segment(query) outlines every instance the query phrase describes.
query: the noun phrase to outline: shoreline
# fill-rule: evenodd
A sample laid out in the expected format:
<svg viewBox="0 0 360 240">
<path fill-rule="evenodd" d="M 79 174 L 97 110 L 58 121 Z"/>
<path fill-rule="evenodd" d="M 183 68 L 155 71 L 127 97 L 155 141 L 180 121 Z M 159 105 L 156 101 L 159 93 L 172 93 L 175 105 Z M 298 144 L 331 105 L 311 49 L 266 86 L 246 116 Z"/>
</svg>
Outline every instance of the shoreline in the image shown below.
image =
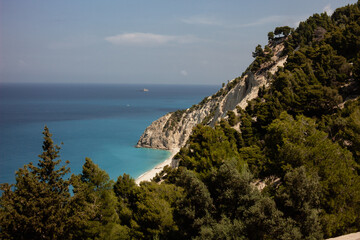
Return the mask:
<svg viewBox="0 0 360 240">
<path fill-rule="evenodd" d="M 140 175 L 138 178 L 136 178 L 135 182 L 138 186 L 141 182 L 145 181 L 149 181 L 155 177 L 157 173 L 160 173 L 163 169 L 165 166 L 170 165 L 173 158 L 179 151 L 180 150 L 179 148 L 175 148 L 175 149 L 170 150 L 171 154 L 166 160 L 158 164 L 153 168 Z"/>
</svg>

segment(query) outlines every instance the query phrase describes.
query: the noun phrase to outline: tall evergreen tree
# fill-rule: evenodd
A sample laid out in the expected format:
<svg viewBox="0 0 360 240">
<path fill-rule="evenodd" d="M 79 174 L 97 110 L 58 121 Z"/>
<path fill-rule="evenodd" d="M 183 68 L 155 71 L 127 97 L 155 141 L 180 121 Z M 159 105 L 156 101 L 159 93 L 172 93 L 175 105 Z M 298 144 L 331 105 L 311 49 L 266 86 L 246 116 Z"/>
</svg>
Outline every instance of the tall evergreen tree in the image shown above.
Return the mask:
<svg viewBox="0 0 360 240">
<path fill-rule="evenodd" d="M 180 227 L 181 231 L 182 239 L 189 239 L 199 234 L 200 230 L 202 226 L 208 225 L 213 222 L 212 213 L 214 210 L 213 200 L 207 187 L 195 174 L 195 173 L 185 168 L 179 167 L 179 174 L 176 179 L 176 185 L 184 188 L 185 192 L 185 197 L 178 201 L 174 214 L 175 221 L 177 222 Z"/>
<path fill-rule="evenodd" d="M 68 233 L 67 226 L 69 199 L 70 199 L 69 188 L 70 180 L 63 177 L 71 170 L 67 167 L 68 161 L 65 166 L 57 167 L 60 163 L 59 154 L 60 147 L 54 144 L 49 129 L 45 126 L 44 131 L 43 152 L 39 157 L 39 162 L 37 167 L 31 163 L 16 171 L 16 181 L 15 185 L 3 184 L 0 186 L 3 193 L 0 199 L 0 239 L 64 239 L 68 238 Z"/>
<path fill-rule="evenodd" d="M 117 199 L 113 190 L 113 183 L 106 172 L 93 163 L 91 159 L 87 158 L 83 167 L 82 175 L 73 175 L 72 178 L 74 189 L 74 195 L 72 199 L 72 210 L 74 214 L 72 225 L 75 225 L 73 231 L 75 239 L 128 239 L 128 228 L 120 225 L 119 217 L 116 211 L 116 208 L 118 204 Z"/>
</svg>

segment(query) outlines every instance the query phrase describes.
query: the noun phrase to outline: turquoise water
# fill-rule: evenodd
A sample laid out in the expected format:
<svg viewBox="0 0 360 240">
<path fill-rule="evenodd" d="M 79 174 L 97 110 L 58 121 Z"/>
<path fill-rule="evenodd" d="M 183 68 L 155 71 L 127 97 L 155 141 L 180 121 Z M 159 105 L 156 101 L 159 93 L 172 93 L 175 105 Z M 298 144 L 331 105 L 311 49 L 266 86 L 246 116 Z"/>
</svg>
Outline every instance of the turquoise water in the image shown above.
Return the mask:
<svg viewBox="0 0 360 240">
<path fill-rule="evenodd" d="M 118 176 L 128 172 L 134 179 L 164 160 L 171 154 L 167 151 L 135 148 L 136 143 L 147 126 L 155 120 L 168 112 L 186 108 L 201 101 L 205 97 L 216 92 L 218 86 L 150 85 L 107 85 L 95 84 L 91 85 L 73 84 L 0 84 L 0 183 L 7 182 L 13 183 L 15 179 L 15 171 L 29 162 L 37 163 L 37 155 L 41 154 L 42 136 L 44 125 L 48 126 L 53 136 L 54 142 L 58 144 L 62 142 L 60 154 L 63 161 L 69 160 L 72 173 L 80 173 L 86 157 L 90 158 L 103 169 L 107 171 L 112 179 L 116 180 Z M 142 92 L 142 88 L 147 88 L 150 92 Z"/>
</svg>

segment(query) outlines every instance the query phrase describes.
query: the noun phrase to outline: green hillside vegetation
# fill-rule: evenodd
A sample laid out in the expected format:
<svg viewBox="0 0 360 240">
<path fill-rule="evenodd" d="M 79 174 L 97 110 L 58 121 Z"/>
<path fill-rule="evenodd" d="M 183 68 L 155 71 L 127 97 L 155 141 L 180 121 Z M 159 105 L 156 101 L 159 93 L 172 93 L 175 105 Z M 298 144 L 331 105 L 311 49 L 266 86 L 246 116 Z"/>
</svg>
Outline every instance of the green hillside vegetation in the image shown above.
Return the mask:
<svg viewBox="0 0 360 240">
<path fill-rule="evenodd" d="M 43 150 L 37 167 L 31 163 L 16 172 L 16 185 L 1 184 L 2 195 L 0 199 L 0 239 L 255 239 L 321 239 L 360 231 L 360 99 L 360 0 L 355 4 L 339 8 L 330 17 L 326 13 L 314 15 L 294 29 L 285 26 L 277 28 L 268 34 L 269 46 L 284 42 L 287 59 L 285 66 L 272 76 L 270 88 L 261 88 L 258 97 L 250 102 L 245 110 L 239 109 L 230 113 L 213 128 L 204 124 L 196 126 L 188 142 L 175 157 L 179 160 L 179 167 L 175 169 L 167 168 L 151 182 L 142 182 L 139 187 L 127 173 L 119 177 L 116 182 L 110 180 L 108 174 L 87 158 L 81 174 L 68 176 L 69 170 L 66 164 L 62 167 L 59 158 L 59 147 L 52 142 L 50 132 L 45 126 Z M 253 54 L 255 60 L 248 70 L 254 72 L 261 71 L 261 65 L 271 60 L 272 53 L 267 45 L 264 50 L 259 44 Z M 169 123 L 180 120 L 175 117 Z M 240 132 L 234 129 L 240 124 Z"/>
</svg>

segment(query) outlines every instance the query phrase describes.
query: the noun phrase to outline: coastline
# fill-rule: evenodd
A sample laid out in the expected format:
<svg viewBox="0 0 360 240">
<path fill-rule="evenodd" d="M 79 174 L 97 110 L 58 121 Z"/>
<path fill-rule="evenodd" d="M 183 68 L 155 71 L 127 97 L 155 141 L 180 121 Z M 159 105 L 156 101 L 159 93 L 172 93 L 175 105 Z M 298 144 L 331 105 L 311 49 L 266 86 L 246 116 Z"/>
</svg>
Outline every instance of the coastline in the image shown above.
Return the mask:
<svg viewBox="0 0 360 240">
<path fill-rule="evenodd" d="M 165 166 L 170 165 L 173 158 L 179 151 L 180 150 L 179 148 L 175 148 L 175 149 L 170 150 L 171 154 L 164 162 L 160 163 L 157 165 L 152 169 L 142 174 L 137 178 L 136 177 L 135 183 L 139 185 L 141 182 L 145 181 L 149 181 L 155 177 L 157 173 L 160 173 L 163 169 Z"/>
</svg>

